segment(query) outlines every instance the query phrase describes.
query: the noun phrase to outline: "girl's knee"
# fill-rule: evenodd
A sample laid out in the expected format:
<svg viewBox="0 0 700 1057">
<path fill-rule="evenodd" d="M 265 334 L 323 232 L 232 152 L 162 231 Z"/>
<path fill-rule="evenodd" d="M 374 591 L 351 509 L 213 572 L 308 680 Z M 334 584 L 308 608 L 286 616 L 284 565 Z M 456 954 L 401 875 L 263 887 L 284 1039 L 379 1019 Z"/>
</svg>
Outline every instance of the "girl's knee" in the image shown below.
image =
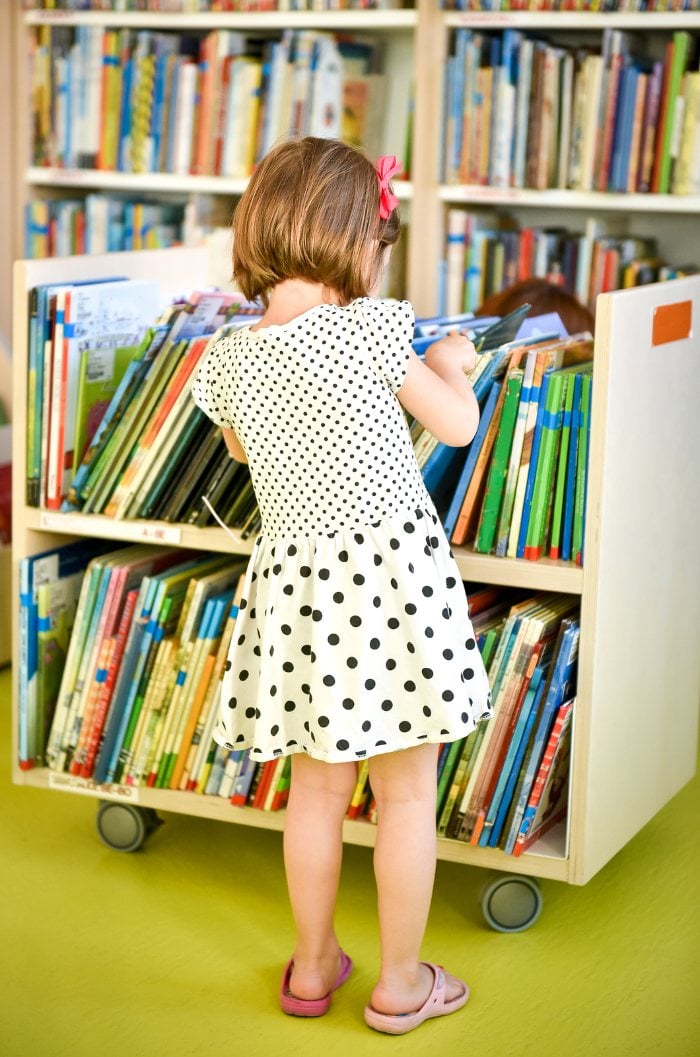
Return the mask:
<svg viewBox="0 0 700 1057">
<path fill-rule="evenodd" d="M 424 745 L 375 757 L 370 760 L 369 779 L 373 794 L 380 809 L 382 803 L 397 803 L 401 802 L 433 800 L 436 794 L 437 778 L 437 759 L 438 747 L 434 745 Z"/>
<path fill-rule="evenodd" d="M 355 789 L 357 778 L 357 766 L 353 763 L 327 763 L 316 760 L 303 753 L 292 756 L 292 777 L 291 788 L 299 791 L 301 787 L 308 793 L 312 793 L 343 801 L 347 805 Z"/>
</svg>

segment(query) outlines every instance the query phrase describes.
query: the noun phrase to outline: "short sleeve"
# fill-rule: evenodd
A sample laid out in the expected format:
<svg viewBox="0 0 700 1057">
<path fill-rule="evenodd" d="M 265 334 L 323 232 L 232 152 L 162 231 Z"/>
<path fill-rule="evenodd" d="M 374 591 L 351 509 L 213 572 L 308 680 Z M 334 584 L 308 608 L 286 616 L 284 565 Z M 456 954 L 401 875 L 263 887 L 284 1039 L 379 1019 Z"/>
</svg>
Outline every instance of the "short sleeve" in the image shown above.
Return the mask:
<svg viewBox="0 0 700 1057">
<path fill-rule="evenodd" d="M 230 401 L 233 385 L 232 359 L 229 339 L 223 338 L 214 344 L 199 367 L 191 387 L 192 399 L 205 415 L 217 425 L 226 428 L 232 428 L 230 409 Z"/>
<path fill-rule="evenodd" d="M 370 348 L 374 368 L 393 394 L 397 392 L 403 384 L 407 374 L 414 330 L 414 312 L 410 302 L 403 300 L 379 300 L 368 298 L 363 299 L 362 310 L 370 344 Z"/>
</svg>

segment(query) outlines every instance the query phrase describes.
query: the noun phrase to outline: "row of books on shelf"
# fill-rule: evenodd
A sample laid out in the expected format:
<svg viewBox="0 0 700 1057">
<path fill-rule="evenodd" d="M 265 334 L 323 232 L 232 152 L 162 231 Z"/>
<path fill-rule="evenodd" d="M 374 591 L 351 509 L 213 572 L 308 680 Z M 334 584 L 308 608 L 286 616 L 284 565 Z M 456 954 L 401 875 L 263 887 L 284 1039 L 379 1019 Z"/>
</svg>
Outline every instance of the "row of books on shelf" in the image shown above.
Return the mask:
<svg viewBox="0 0 700 1057">
<path fill-rule="evenodd" d="M 179 204 L 165 205 L 161 203 L 138 201 L 101 194 L 89 194 L 81 199 L 32 199 L 25 207 L 25 257 L 40 258 L 147 249 L 158 249 L 182 244 L 187 241 L 185 214 L 189 207 Z"/>
<path fill-rule="evenodd" d="M 27 503 L 45 509 L 209 526 L 213 509 L 246 540 L 260 529 L 260 516 L 247 466 L 229 458 L 221 433 L 191 400 L 190 383 L 212 344 L 233 328 L 248 324 L 256 308 L 222 291 L 197 292 L 157 314 L 160 292 L 157 282 L 114 279 L 103 281 L 35 287 L 30 293 L 27 420 Z M 559 317 L 526 320 L 527 306 L 503 321 L 465 316 L 449 320 L 438 318 L 418 322 L 414 342 L 418 354 L 449 329 L 461 328 L 480 344 L 481 354 L 471 378 L 482 412 L 479 430 L 467 449 L 445 446 L 417 422 L 409 420 L 417 460 L 453 544 L 472 542 L 478 552 L 536 560 L 543 555 L 582 563 L 589 424 L 591 336 L 565 337 Z M 183 469 L 183 457 L 196 452 Z"/>
<path fill-rule="evenodd" d="M 473 11 L 529 11 L 538 12 L 547 11 L 560 12 L 673 12 L 696 11 L 700 6 L 700 0 L 441 0 L 441 8 L 448 10 Z"/>
<path fill-rule="evenodd" d="M 228 458 L 220 432 L 192 402 L 188 388 L 196 368 L 212 342 L 249 319 L 252 306 L 246 306 L 238 296 L 217 291 L 201 292 L 168 306 L 160 316 L 161 290 L 157 282 L 118 279 L 72 284 L 46 284 L 31 290 L 28 361 L 27 438 L 27 502 L 53 510 L 61 509 L 209 525 L 211 516 L 201 496 L 219 505 L 230 525 L 244 524 L 246 534 L 258 529 L 259 519 L 247 467 Z M 183 474 L 182 459 L 188 450 L 198 452 Z"/>
<path fill-rule="evenodd" d="M 412 5 L 403 4 L 400 0 L 23 0 L 23 7 L 28 10 L 32 9 L 81 11 L 152 12 L 192 14 L 207 12 L 215 13 L 240 12 L 312 10 L 316 11 L 337 10 L 388 10 Z"/>
<path fill-rule="evenodd" d="M 380 146 L 384 88 L 381 43 L 306 30 L 285 30 L 275 39 L 218 29 L 203 35 L 55 24 L 35 27 L 32 58 L 33 160 L 35 165 L 131 172 L 163 172 L 248 178 L 255 163 L 284 135 L 314 135 L 341 138 L 376 155 Z"/>
<path fill-rule="evenodd" d="M 688 194 L 700 192 L 700 73 L 697 68 L 697 45 L 691 33 L 680 29 L 669 36 L 662 60 L 647 56 L 648 37 L 605 28 L 600 54 L 585 46 L 548 42 L 512 28 L 493 34 L 459 27 L 454 33 L 454 50 L 447 63 L 445 88 L 444 175 L 445 182 L 534 189 L 565 188 L 581 191 L 647 192 Z"/>
<path fill-rule="evenodd" d="M 43 9 L 113 11 L 158 11 L 166 13 L 183 13 L 282 10 L 317 10 L 356 9 L 360 10 L 387 9 L 413 6 L 400 0 L 23 0 L 24 9 Z M 645 12 L 696 11 L 700 6 L 700 0 L 442 0 L 441 7 L 447 10 L 496 12 L 503 11 Z"/>
<path fill-rule="evenodd" d="M 692 262 L 676 266 L 668 265 L 659 254 L 656 238 L 625 235 L 626 217 L 616 221 L 586 220 L 583 232 L 571 232 L 559 226 L 518 228 L 516 221 L 509 216 L 485 210 L 473 212 L 458 208 L 449 208 L 446 219 L 447 232 L 439 301 L 448 315 L 475 310 L 490 296 L 533 276 L 545 279 L 564 288 L 593 310 L 599 293 L 682 277 L 698 270 Z"/>
<path fill-rule="evenodd" d="M 243 560 L 143 545 L 111 550 L 113 543 L 82 540 L 27 558 L 21 564 L 19 715 L 19 762 L 23 770 L 47 764 L 52 770 L 97 783 L 187 791 L 217 796 L 272 811 L 285 805 L 290 779 L 288 759 L 255 764 L 247 752 L 225 750 L 212 740 L 218 715 L 218 692 L 234 630 L 245 574 Z M 484 588 L 469 595 L 471 617 L 492 685 L 494 718 L 460 741 L 442 746 L 439 759 L 438 830 L 444 836 L 518 853 L 565 813 L 568 760 L 568 728 L 573 701 L 579 626 L 574 599 L 557 595 L 522 596 L 509 590 Z M 366 766 L 362 766 L 348 815 L 376 817 Z"/>
<path fill-rule="evenodd" d="M 583 564 L 585 514 L 591 417 L 593 339 L 589 332 L 567 337 L 557 314 L 523 320 L 528 304 L 511 315 L 515 324 L 521 323 L 516 339 L 482 353 L 470 378 L 480 406 L 480 421 L 475 437 L 466 449 L 447 447 L 417 423 L 413 423 L 414 449 L 426 486 L 435 500 L 446 534 L 453 545 L 471 544 L 477 553 L 537 561 L 543 557 Z M 490 321 L 484 318 L 437 323 L 440 332 L 458 328 L 477 342 L 488 341 L 482 330 Z M 418 347 L 435 338 L 434 323 L 430 339 L 419 339 Z M 496 325 L 503 327 L 509 316 Z"/>
</svg>

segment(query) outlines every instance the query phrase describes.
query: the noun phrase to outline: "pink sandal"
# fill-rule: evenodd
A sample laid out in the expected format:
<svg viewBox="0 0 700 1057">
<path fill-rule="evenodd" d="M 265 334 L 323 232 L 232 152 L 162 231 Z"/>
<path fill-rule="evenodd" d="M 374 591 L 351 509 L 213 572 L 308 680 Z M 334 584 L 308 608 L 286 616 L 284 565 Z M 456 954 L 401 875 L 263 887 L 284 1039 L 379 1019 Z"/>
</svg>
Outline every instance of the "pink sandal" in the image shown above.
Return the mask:
<svg viewBox="0 0 700 1057">
<path fill-rule="evenodd" d="M 465 988 L 462 994 L 449 1001 L 445 998 L 446 984 L 444 968 L 431 963 L 424 962 L 434 973 L 434 982 L 432 990 L 423 1006 L 417 1011 L 404 1014 L 392 1015 L 378 1012 L 369 1005 L 365 1006 L 364 1015 L 365 1022 L 375 1030 L 395 1035 L 407 1033 L 417 1027 L 427 1019 L 449 1014 L 459 1009 L 466 1004 L 470 994 L 468 986 L 462 981 L 458 981 Z"/>
<path fill-rule="evenodd" d="M 339 988 L 349 977 L 353 964 L 351 959 L 341 948 L 340 953 L 341 962 L 339 974 L 330 991 L 320 999 L 304 999 L 293 995 L 289 988 L 291 974 L 293 967 L 293 959 L 288 962 L 284 971 L 280 991 L 280 1004 L 283 1011 L 291 1015 L 307 1017 L 318 1017 L 324 1015 L 330 1007 L 333 992 Z"/>
</svg>

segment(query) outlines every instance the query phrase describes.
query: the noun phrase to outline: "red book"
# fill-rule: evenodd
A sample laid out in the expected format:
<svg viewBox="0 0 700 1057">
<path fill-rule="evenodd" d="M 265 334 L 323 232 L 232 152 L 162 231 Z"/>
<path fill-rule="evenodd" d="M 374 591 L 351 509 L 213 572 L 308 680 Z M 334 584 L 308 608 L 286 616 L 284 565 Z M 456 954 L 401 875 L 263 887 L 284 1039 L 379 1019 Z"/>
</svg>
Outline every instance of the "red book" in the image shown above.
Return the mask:
<svg viewBox="0 0 700 1057">
<path fill-rule="evenodd" d="M 673 121 L 674 114 L 667 114 L 667 106 L 671 68 L 673 64 L 673 41 L 669 40 L 666 45 L 664 60 L 663 79 L 659 104 L 658 119 L 656 123 L 656 132 L 654 144 L 654 156 L 650 190 L 654 193 L 659 193 L 659 185 L 663 144 L 664 142 L 666 122 Z"/>
<path fill-rule="evenodd" d="M 80 771 L 81 776 L 87 778 L 92 776 L 95 761 L 100 746 L 114 686 L 118 672 L 139 593 L 139 589 L 135 588 L 127 593 L 107 671 L 106 677 L 101 689 L 85 751 L 85 758 Z"/>
<path fill-rule="evenodd" d="M 251 806 L 254 808 L 262 808 L 264 804 L 271 780 L 277 764 L 277 760 L 273 759 L 262 764 L 262 771 L 258 785 L 253 798 Z"/>
<path fill-rule="evenodd" d="M 616 123 L 615 119 L 619 92 L 619 83 L 623 60 L 622 55 L 618 52 L 611 56 L 607 80 L 607 95 L 602 126 L 599 132 L 599 147 L 597 177 L 597 190 L 602 191 L 607 191 Z"/>
</svg>

